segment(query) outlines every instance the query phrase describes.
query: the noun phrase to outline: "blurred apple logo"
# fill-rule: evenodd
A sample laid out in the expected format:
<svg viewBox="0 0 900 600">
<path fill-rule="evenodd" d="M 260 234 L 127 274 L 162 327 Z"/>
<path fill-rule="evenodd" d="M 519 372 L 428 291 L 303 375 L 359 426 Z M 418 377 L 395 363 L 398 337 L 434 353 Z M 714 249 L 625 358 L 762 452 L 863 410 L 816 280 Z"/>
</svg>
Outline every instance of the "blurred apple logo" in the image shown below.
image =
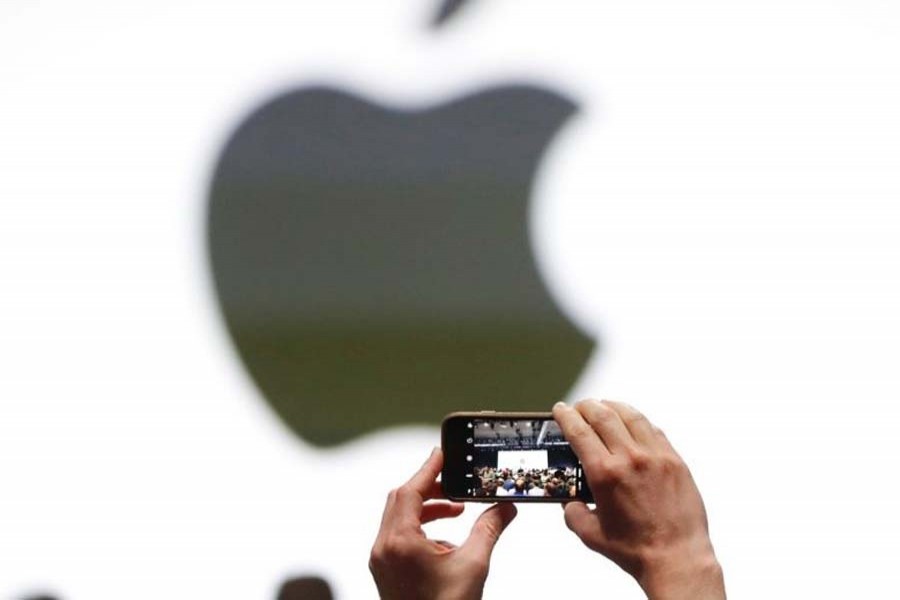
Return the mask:
<svg viewBox="0 0 900 600">
<path fill-rule="evenodd" d="M 287 92 L 263 104 L 235 128 L 218 161 L 209 193 L 208 242 L 216 289 L 227 328 L 246 367 L 270 405 L 291 429 L 308 442 L 321 446 L 336 445 L 380 428 L 408 424 L 435 424 L 449 411 L 465 409 L 543 410 L 566 394 L 585 364 L 595 344 L 561 314 L 537 271 L 529 239 L 528 216 L 533 177 L 546 148 L 577 105 L 556 91 L 530 85 L 505 84 L 466 93 L 420 110 L 387 106 L 360 91 L 313 85 Z M 462 2 L 444 2 L 434 22 L 438 25 L 459 8 Z"/>
</svg>

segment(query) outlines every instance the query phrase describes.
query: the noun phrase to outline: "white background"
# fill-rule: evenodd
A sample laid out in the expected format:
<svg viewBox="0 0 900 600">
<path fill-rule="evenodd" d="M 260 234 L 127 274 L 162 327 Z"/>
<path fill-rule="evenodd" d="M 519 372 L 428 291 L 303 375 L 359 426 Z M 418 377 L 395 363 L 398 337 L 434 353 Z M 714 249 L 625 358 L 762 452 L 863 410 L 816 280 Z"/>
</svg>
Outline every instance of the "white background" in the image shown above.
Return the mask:
<svg viewBox="0 0 900 600">
<path fill-rule="evenodd" d="M 221 144 L 242 116 L 279 91 L 326 81 L 389 105 L 426 107 L 489 86 L 526 80 L 578 99 L 582 111 L 567 126 L 542 164 L 532 208 L 533 241 L 543 274 L 567 315 L 604 345 L 567 397 L 610 396 L 634 403 L 663 427 L 692 467 L 709 508 L 713 539 L 725 569 L 730 598 L 890 598 L 900 552 L 897 425 L 900 420 L 900 281 L 900 14 L 896 4 L 871 0 L 600 1 L 478 0 L 440 32 L 423 27 L 435 6 L 414 0 L 374 2 L 78 2 L 14 0 L 0 6 L 0 598 L 45 590 L 67 599 L 158 598 L 271 598 L 284 577 L 309 573 L 327 576 L 341 599 L 375 597 L 366 564 L 386 492 L 416 469 L 438 439 L 437 430 L 398 428 L 326 452 L 290 436 L 261 401 L 239 364 L 217 314 L 203 242 L 207 184 Z M 610 598 L 642 598 L 634 583 L 567 533 L 557 507 L 527 506 L 498 545 L 485 597 L 504 598 L 526 579 L 530 598 L 559 591 L 560 572 L 567 592 Z M 431 532 L 459 542 L 478 509 Z"/>
</svg>

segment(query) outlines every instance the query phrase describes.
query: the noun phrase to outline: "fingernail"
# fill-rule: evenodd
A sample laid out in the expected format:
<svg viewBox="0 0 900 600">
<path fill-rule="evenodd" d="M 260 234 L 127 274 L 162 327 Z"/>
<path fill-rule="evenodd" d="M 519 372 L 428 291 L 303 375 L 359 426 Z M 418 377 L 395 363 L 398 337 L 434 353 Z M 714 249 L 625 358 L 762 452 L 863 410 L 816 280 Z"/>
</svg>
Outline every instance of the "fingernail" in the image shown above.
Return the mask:
<svg viewBox="0 0 900 600">
<path fill-rule="evenodd" d="M 562 409 L 567 407 L 566 403 L 562 402 L 563 401 L 559 401 L 554 404 L 553 409 L 557 409 L 558 408 Z"/>
</svg>

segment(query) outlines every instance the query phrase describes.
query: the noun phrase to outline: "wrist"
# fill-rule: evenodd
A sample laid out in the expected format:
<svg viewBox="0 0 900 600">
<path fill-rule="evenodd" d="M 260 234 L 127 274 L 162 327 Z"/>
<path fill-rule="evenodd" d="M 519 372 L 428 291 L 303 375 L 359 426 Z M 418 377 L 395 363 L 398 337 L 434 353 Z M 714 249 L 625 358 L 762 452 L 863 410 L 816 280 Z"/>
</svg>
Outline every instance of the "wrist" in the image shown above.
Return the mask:
<svg viewBox="0 0 900 600">
<path fill-rule="evenodd" d="M 663 553 L 647 556 L 643 563 L 638 582 L 650 600 L 725 600 L 725 593 L 723 572 L 711 546 L 698 551 L 687 550 Z"/>
</svg>

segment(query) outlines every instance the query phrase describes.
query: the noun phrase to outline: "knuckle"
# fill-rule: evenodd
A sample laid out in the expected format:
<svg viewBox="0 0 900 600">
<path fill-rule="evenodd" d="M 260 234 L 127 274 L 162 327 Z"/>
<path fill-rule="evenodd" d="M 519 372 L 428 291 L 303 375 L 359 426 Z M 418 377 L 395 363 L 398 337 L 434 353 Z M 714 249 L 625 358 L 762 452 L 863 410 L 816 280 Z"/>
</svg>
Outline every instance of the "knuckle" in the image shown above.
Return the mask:
<svg viewBox="0 0 900 600">
<path fill-rule="evenodd" d="M 597 435 L 586 423 L 578 423 L 571 428 L 569 436 L 577 441 L 586 441 Z"/>
<path fill-rule="evenodd" d="M 682 473 L 686 470 L 686 466 L 679 456 L 668 452 L 663 454 L 660 460 L 661 467 L 664 472 L 668 474 L 678 474 Z"/>
<path fill-rule="evenodd" d="M 604 479 L 609 482 L 617 483 L 625 480 L 630 470 L 627 464 L 620 461 L 614 461 L 616 462 L 611 462 L 605 466 L 605 475 Z"/>
<path fill-rule="evenodd" d="M 378 541 L 373 547 L 370 552 L 369 561 L 369 569 L 374 572 L 375 570 L 384 565 L 385 561 L 384 549 L 382 544 Z"/>
<path fill-rule="evenodd" d="M 612 416 L 612 409 L 607 405 L 594 399 L 590 399 L 579 402 L 576 407 L 579 412 L 585 420 L 592 424 L 604 422 Z"/>
<path fill-rule="evenodd" d="M 410 498 L 414 493 L 412 489 L 407 485 L 403 485 L 395 490 L 395 496 L 396 500 L 406 500 Z"/>
<path fill-rule="evenodd" d="M 380 548 L 373 548 L 372 557 L 376 559 L 376 564 L 381 564 L 392 563 L 403 559 L 408 555 L 409 547 L 401 536 L 391 535 L 385 538 L 380 545 Z"/>
<path fill-rule="evenodd" d="M 607 421 L 614 418 L 615 414 L 613 410 L 609 405 L 601 403 L 595 403 L 593 410 L 593 414 L 597 420 L 603 421 Z"/>
<path fill-rule="evenodd" d="M 623 420 L 628 426 L 637 425 L 643 426 L 644 424 L 648 422 L 647 418 L 641 413 L 633 410 L 626 413 Z"/>
<path fill-rule="evenodd" d="M 601 401 L 600 405 L 607 408 L 610 410 L 621 413 L 631 410 L 629 406 L 621 402 L 607 399 Z"/>
<path fill-rule="evenodd" d="M 639 472 L 647 471 L 653 465 L 654 459 L 647 452 L 640 450 L 632 450 L 628 456 L 629 467 L 633 470 Z"/>
<path fill-rule="evenodd" d="M 571 424 L 570 428 L 572 435 L 581 437 L 593 434 L 593 431 L 587 423 L 580 419 Z"/>
<path fill-rule="evenodd" d="M 480 526 L 483 533 L 486 537 L 494 543 L 498 541 L 504 530 L 504 526 L 502 522 L 492 519 L 486 519 L 480 522 Z"/>
</svg>

